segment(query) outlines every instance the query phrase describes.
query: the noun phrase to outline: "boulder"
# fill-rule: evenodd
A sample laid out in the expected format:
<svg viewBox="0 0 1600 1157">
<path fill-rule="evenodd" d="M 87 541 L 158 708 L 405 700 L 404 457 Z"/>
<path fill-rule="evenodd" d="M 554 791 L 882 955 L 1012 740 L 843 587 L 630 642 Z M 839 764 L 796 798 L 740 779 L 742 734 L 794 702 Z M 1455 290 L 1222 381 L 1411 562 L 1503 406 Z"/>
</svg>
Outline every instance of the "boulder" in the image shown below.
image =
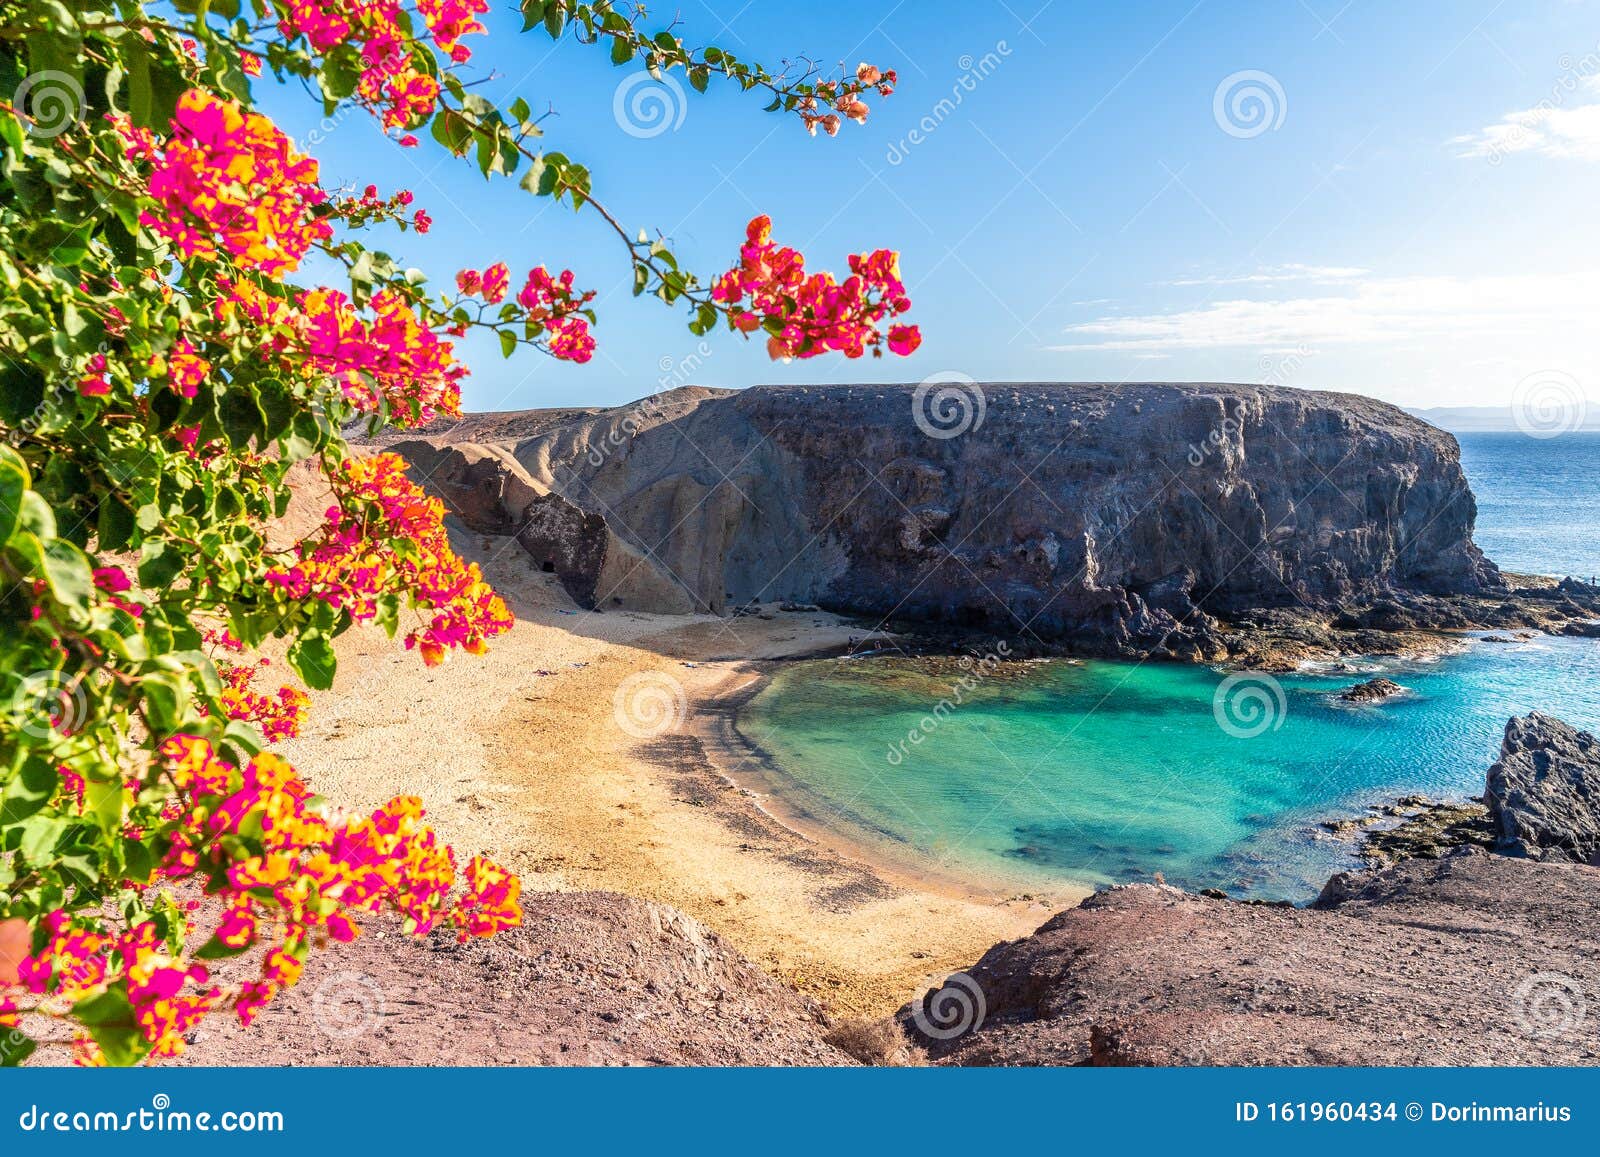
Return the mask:
<svg viewBox="0 0 1600 1157">
<path fill-rule="evenodd" d="M 1486 798 L 1497 837 L 1497 851 L 1539 859 L 1567 859 L 1589 864 L 1600 864 L 1600 746 L 1593 735 L 1579 731 L 1557 719 L 1536 712 L 1507 724 L 1501 755 L 1488 772 Z"/>
</svg>

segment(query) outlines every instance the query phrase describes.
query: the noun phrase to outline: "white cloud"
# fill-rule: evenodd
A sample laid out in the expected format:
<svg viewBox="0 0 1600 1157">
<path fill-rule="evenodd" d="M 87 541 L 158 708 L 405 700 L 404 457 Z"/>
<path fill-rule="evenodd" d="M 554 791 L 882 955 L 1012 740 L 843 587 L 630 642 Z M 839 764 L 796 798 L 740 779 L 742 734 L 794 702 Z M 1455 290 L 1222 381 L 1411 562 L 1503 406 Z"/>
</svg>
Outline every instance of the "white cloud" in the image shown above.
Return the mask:
<svg viewBox="0 0 1600 1157">
<path fill-rule="evenodd" d="M 1387 345 L 1398 346 L 1427 339 L 1448 339 L 1452 346 L 1492 344 L 1504 348 L 1568 345 L 1575 334 L 1591 334 L 1600 311 L 1600 270 L 1553 275 L 1370 277 L 1347 281 L 1342 292 L 1276 299 L 1246 298 L 1211 302 L 1196 308 L 1129 316 L 1105 315 L 1066 328 L 1071 343 L 1052 347 L 1055 351 L 1141 351 L 1252 348 L 1270 352 L 1290 349 Z"/>
<path fill-rule="evenodd" d="M 1216 286 L 1246 284 L 1270 284 L 1299 281 L 1312 282 L 1339 282 L 1351 280 L 1366 274 L 1368 270 L 1352 267 L 1335 267 L 1288 264 L 1263 268 L 1251 274 L 1186 278 L 1165 283 L 1176 287 L 1199 286 Z"/>
<path fill-rule="evenodd" d="M 1461 157 L 1486 157 L 1496 162 L 1509 154 L 1526 153 L 1584 161 L 1600 161 L 1600 102 L 1585 100 L 1568 105 L 1567 94 L 1578 86 L 1592 93 L 1600 92 L 1600 77 L 1588 77 L 1577 85 L 1557 87 L 1549 98 L 1534 107 L 1510 113 L 1476 133 L 1455 138 L 1451 141 Z"/>
</svg>

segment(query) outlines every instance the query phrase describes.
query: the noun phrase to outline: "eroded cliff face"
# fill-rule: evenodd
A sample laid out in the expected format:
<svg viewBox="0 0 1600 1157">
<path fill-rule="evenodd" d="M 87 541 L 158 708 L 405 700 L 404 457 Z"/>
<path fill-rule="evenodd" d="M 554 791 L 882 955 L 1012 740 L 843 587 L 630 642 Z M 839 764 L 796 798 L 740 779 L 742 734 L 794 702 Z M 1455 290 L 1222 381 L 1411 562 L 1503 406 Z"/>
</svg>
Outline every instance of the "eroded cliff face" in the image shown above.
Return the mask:
<svg viewBox="0 0 1600 1157">
<path fill-rule="evenodd" d="M 1453 437 L 1387 404 L 1355 396 L 1240 385 L 1060 384 L 971 386 L 953 383 L 945 397 L 911 387 L 759 387 L 739 392 L 684 389 L 614 410 L 529 414 L 523 438 L 508 416 L 493 416 L 490 441 L 474 443 L 471 422 L 446 438 L 397 444 L 478 529 L 519 535 L 526 549 L 589 605 L 720 612 L 752 601 L 793 600 L 853 613 L 974 627 L 1028 639 L 1098 639 L 1115 649 L 1150 650 L 1205 636 L 1223 617 L 1270 608 L 1328 609 L 1410 594 L 1483 594 L 1504 588 L 1498 572 L 1471 542 L 1476 509 Z"/>
</svg>

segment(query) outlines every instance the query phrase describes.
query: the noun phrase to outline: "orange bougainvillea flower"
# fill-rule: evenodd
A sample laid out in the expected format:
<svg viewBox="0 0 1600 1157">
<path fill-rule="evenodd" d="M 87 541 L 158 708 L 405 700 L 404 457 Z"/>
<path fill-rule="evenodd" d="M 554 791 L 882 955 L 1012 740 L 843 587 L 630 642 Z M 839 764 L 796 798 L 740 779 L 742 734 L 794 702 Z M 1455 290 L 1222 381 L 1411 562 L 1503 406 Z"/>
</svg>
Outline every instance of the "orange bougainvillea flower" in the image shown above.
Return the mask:
<svg viewBox="0 0 1600 1157">
<path fill-rule="evenodd" d="M 221 252 L 274 278 L 295 269 L 313 244 L 332 237 L 332 227 L 313 212 L 327 198 L 317 181 L 317 161 L 299 153 L 269 118 L 200 90 L 189 90 L 179 98 L 170 136 L 164 142 L 122 117 L 116 121 L 130 158 L 150 163 L 149 192 L 160 210 L 143 212 L 140 222 L 168 241 L 185 257 L 216 258 Z"/>
</svg>

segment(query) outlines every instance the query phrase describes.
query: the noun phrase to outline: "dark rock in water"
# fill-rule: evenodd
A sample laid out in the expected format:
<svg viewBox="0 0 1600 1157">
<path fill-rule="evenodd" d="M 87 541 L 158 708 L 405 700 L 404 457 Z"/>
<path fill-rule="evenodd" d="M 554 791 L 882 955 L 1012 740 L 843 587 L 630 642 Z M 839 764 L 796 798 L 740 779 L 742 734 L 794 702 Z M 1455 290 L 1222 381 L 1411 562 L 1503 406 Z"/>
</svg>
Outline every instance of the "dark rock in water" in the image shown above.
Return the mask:
<svg viewBox="0 0 1600 1157">
<path fill-rule="evenodd" d="M 1386 678 L 1380 677 L 1351 687 L 1342 692 L 1338 698 L 1348 702 L 1362 703 L 1382 701 L 1404 692 L 1406 688 Z"/>
<path fill-rule="evenodd" d="M 1497 851 L 1536 858 L 1570 859 L 1581 863 L 1600 864 L 1600 746 L 1592 734 L 1578 731 L 1557 719 L 1536 712 L 1508 722 L 1500 758 L 1488 771 L 1486 800 L 1498 840 Z"/>
<path fill-rule="evenodd" d="M 1480 641 L 1485 643 L 1506 644 L 1514 643 L 1513 639 L 1506 636 L 1495 634 L 1481 636 Z"/>
<path fill-rule="evenodd" d="M 1444 802 L 1425 800 L 1409 803 L 1403 798 L 1398 809 L 1385 809 L 1387 814 L 1400 816 L 1402 821 L 1391 827 L 1366 827 L 1360 831 L 1359 855 L 1373 867 L 1386 867 L 1407 859 L 1437 859 L 1464 845 L 1490 849 L 1495 843 L 1495 834 L 1485 805 L 1478 801 Z M 1414 802 L 1419 797 L 1407 797 Z"/>
</svg>

